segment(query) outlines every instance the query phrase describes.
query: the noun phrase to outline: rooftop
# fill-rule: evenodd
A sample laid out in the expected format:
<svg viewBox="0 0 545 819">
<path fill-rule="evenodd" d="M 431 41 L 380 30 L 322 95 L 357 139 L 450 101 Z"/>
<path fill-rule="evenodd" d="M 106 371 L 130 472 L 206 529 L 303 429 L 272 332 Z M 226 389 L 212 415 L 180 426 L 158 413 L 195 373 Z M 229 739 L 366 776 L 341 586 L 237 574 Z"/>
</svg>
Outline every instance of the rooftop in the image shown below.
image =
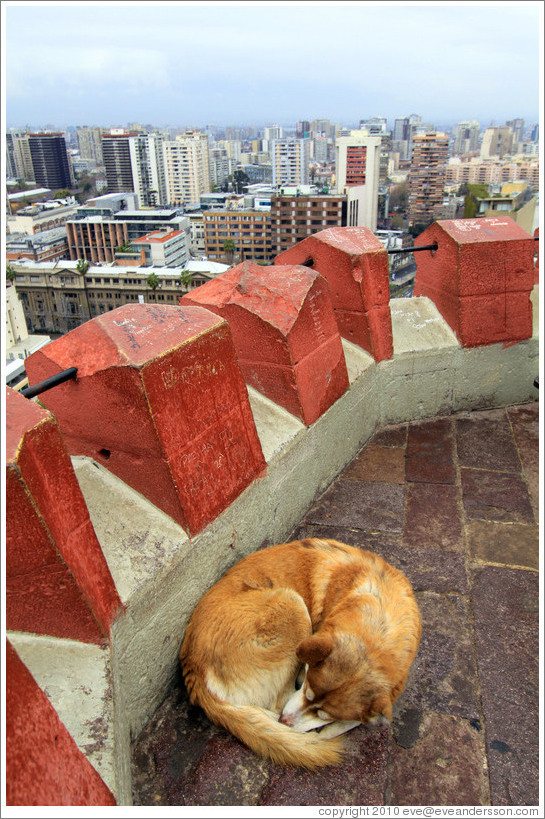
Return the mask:
<svg viewBox="0 0 545 819">
<path fill-rule="evenodd" d="M 165 700 L 132 746 L 134 804 L 139 806 L 408 805 L 538 805 L 538 683 L 537 662 L 539 624 L 538 541 L 538 468 L 539 411 L 538 402 L 501 409 L 467 412 L 381 428 L 334 482 L 311 507 L 291 535 L 293 539 L 312 536 L 332 538 L 376 551 L 407 574 L 415 589 L 423 620 L 423 638 L 405 690 L 397 701 L 390 727 L 357 729 L 346 735 L 346 756 L 342 766 L 312 773 L 289 769 L 261 760 L 225 731 L 210 724 L 201 710 L 189 704 L 180 675 Z"/>
</svg>

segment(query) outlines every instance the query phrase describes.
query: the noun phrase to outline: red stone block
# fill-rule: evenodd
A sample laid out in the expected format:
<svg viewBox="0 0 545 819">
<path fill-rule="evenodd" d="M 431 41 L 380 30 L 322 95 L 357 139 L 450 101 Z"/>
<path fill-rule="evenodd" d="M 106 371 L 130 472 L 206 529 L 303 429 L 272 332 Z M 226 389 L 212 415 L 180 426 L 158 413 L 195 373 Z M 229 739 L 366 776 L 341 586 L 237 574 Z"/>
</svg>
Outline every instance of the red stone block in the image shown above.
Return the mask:
<svg viewBox="0 0 545 819">
<path fill-rule="evenodd" d="M 532 333 L 532 313 L 530 295 L 534 281 L 533 256 L 535 251 L 533 238 L 509 217 L 486 218 L 438 221 L 432 224 L 417 238 L 416 245 L 438 244 L 438 250 L 416 253 L 417 269 L 414 296 L 427 296 L 433 301 L 464 347 L 469 347 L 502 342 L 516 342 L 530 337 Z"/>
<path fill-rule="evenodd" d="M 538 227 L 534 232 L 534 246 L 535 244 L 534 253 L 534 284 L 539 284 L 539 229 Z"/>
<path fill-rule="evenodd" d="M 15 651 L 10 643 L 6 640 L 6 805 L 11 806 L 116 806 L 114 796 L 96 771 L 79 749 L 49 701 Z"/>
<path fill-rule="evenodd" d="M 229 322 L 243 375 L 248 383 L 307 424 L 311 424 L 345 392 L 349 384 L 344 354 L 327 283 L 318 273 L 305 267 L 291 265 L 265 267 L 249 262 L 244 262 L 183 297 L 179 303 L 199 305 L 215 312 Z"/>
<path fill-rule="evenodd" d="M 31 355 L 25 366 L 32 384 L 69 367 L 78 367 L 77 378 L 43 393 L 39 398 L 56 415 L 70 452 L 94 458 L 176 520 L 190 533 L 198 532 L 228 506 L 264 468 L 264 461 L 246 390 L 227 323 L 206 310 L 190 307 L 127 305 L 93 319 Z"/>
<path fill-rule="evenodd" d="M 89 517 L 88 511 L 57 423 L 50 413 L 7 387 L 6 400 L 6 605 L 7 627 L 13 630 L 41 633 L 99 644 L 108 636 L 112 622 L 122 605 Z"/>
<path fill-rule="evenodd" d="M 323 230 L 305 239 L 277 256 L 274 263 L 280 265 L 292 264 L 308 266 L 321 274 L 328 282 L 335 314 L 341 335 L 369 352 L 377 361 L 390 358 L 393 354 L 393 344 L 391 320 L 389 305 L 389 282 L 387 253 L 382 244 L 368 228 L 346 227 Z"/>
</svg>

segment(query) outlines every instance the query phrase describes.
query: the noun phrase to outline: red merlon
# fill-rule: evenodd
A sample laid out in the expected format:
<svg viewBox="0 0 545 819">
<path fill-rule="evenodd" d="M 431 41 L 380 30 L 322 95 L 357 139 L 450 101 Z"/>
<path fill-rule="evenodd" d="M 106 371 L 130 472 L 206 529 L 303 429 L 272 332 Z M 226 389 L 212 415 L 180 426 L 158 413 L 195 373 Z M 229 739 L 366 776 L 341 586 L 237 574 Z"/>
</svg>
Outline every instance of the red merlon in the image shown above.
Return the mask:
<svg viewBox="0 0 545 819">
<path fill-rule="evenodd" d="M 532 310 L 530 295 L 534 282 L 533 256 L 535 243 L 532 237 L 507 216 L 487 218 L 438 221 L 429 226 L 418 238 L 417 245 L 439 244 L 437 251 L 427 251 L 416 254 L 417 268 L 414 291 L 414 296 L 427 296 L 433 301 L 464 347 L 471 347 L 502 342 L 516 342 L 532 337 Z"/>
<path fill-rule="evenodd" d="M 7 387 L 6 394 L 6 614 L 8 629 L 47 634 L 99 644 L 108 636 L 112 622 L 122 606 L 91 522 L 88 511 L 57 423 L 50 413 Z"/>
<path fill-rule="evenodd" d="M 312 424 L 345 392 L 349 385 L 343 350 L 327 283 L 318 273 L 307 268 L 293 265 L 264 267 L 250 262 L 244 262 L 183 297 L 179 303 L 199 305 L 213 311 L 228 321 L 245 381 L 307 424 Z"/>
<path fill-rule="evenodd" d="M 10 643 L 6 640 L 6 802 L 8 806 L 116 806 L 115 798 L 97 772 L 80 751 L 49 701 L 15 651 Z"/>
<path fill-rule="evenodd" d="M 539 228 L 534 231 L 535 257 L 534 262 L 534 284 L 538 284 L 539 282 Z"/>
<path fill-rule="evenodd" d="M 393 343 L 389 296 L 388 258 L 383 245 L 371 231 L 362 227 L 328 228 L 307 238 L 277 256 L 273 263 L 281 265 L 291 264 L 309 266 L 327 279 L 340 334 L 346 339 L 365 349 L 378 361 L 391 358 L 393 354 Z"/>
<path fill-rule="evenodd" d="M 40 398 L 56 416 L 70 452 L 94 458 L 176 520 L 190 533 L 198 532 L 228 506 L 265 467 L 265 463 L 228 324 L 209 311 L 193 307 L 138 305 L 127 305 L 97 317 L 42 348 L 26 360 L 26 371 L 32 384 L 74 365 L 78 368 L 77 379 L 43 393 Z"/>
</svg>

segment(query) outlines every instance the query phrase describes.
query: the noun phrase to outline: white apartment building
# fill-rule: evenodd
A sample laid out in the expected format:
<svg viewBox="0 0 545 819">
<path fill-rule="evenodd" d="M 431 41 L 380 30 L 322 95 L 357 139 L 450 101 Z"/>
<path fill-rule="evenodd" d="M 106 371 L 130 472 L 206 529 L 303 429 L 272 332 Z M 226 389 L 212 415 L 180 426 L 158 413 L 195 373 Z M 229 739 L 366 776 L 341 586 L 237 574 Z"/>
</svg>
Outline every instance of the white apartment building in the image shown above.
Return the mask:
<svg viewBox="0 0 545 819">
<path fill-rule="evenodd" d="M 201 194 L 210 192 L 211 186 L 209 160 L 209 139 L 207 134 L 194 131 L 189 131 L 181 135 L 177 135 L 176 140 L 164 142 L 165 169 L 169 204 L 174 205 L 183 205 L 187 209 L 196 209 L 200 207 Z"/>
<path fill-rule="evenodd" d="M 266 126 L 264 129 L 264 135 L 262 141 L 262 150 L 266 153 L 270 153 L 272 149 L 272 144 L 274 140 L 281 139 L 283 138 L 283 128 L 276 124 L 271 126 Z"/>
<path fill-rule="evenodd" d="M 135 191 L 139 208 L 151 208 L 169 204 L 166 172 L 165 174 L 164 137 L 157 133 L 150 134 L 140 133 L 140 134 L 129 137 L 129 150 Z"/>
<path fill-rule="evenodd" d="M 272 163 L 272 186 L 285 185 L 291 185 L 296 186 L 309 184 L 309 171 L 310 153 L 309 140 L 305 139 L 285 138 L 287 139 L 274 139 L 272 143 L 271 159 Z"/>
<path fill-rule="evenodd" d="M 375 232 L 377 225 L 377 220 L 381 143 L 381 136 L 370 136 L 366 130 L 354 130 L 347 136 L 339 136 L 336 143 L 335 190 L 336 194 L 345 194 L 347 198 L 347 226 L 364 226 Z"/>
</svg>

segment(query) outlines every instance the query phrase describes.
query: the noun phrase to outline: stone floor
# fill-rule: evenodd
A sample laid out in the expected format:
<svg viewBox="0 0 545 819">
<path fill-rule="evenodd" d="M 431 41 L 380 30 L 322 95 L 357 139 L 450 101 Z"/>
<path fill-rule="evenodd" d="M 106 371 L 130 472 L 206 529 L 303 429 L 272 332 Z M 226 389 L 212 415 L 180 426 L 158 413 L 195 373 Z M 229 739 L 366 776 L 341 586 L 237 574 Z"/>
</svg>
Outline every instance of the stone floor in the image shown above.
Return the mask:
<svg viewBox="0 0 545 819">
<path fill-rule="evenodd" d="M 408 575 L 416 591 L 423 619 L 423 639 L 406 688 L 396 704 L 390 727 L 358 728 L 346 736 L 347 753 L 343 765 L 314 773 L 282 768 L 257 757 L 226 732 L 211 725 L 200 710 L 189 705 L 180 680 L 142 733 L 133 747 L 134 805 L 267 806 L 391 806 L 454 805 L 534 806 L 538 804 L 538 619 L 538 403 L 497 410 L 480 411 L 385 428 L 377 433 L 309 511 L 293 535 L 331 537 L 377 551 Z"/>
</svg>

